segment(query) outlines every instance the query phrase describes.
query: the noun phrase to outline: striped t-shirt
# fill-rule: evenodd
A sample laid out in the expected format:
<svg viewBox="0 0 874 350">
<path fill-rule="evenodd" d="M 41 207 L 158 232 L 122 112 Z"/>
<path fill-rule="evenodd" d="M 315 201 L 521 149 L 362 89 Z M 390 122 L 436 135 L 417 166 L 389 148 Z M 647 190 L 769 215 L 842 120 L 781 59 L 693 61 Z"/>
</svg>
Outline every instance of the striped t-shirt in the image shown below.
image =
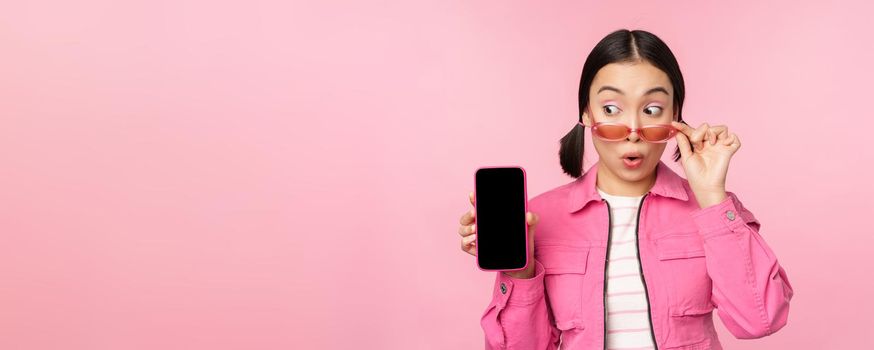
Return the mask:
<svg viewBox="0 0 874 350">
<path fill-rule="evenodd" d="M 649 312 L 638 260 L 636 241 L 636 225 L 638 210 L 642 196 L 617 196 L 608 194 L 598 189 L 599 194 L 609 202 L 612 218 L 612 223 L 606 281 L 607 337 L 607 349 L 611 350 L 654 349 L 649 321 Z"/>
</svg>

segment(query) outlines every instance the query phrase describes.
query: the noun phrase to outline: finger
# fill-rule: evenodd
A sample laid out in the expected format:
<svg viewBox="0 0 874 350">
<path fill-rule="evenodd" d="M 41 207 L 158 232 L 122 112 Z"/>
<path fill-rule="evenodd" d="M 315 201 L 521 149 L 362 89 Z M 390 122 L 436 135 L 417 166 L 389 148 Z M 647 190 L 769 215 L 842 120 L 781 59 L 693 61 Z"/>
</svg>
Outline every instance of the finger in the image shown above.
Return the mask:
<svg viewBox="0 0 874 350">
<path fill-rule="evenodd" d="M 721 143 L 722 142 L 729 136 L 728 127 L 723 125 L 718 126 L 714 127 L 713 128 L 715 132 L 715 137 L 716 141 Z"/>
<path fill-rule="evenodd" d="M 717 143 L 715 142 L 719 140 L 719 134 L 723 132 L 726 128 L 725 125 L 714 125 L 709 128 L 708 127 L 707 136 L 707 140 L 711 142 L 710 143 L 711 145 L 715 145 Z"/>
<path fill-rule="evenodd" d="M 727 130 L 728 130 L 727 126 L 723 125 L 719 125 L 715 126 L 710 126 L 710 130 L 711 129 L 717 134 L 725 132 Z"/>
<path fill-rule="evenodd" d="M 467 253 L 476 256 L 476 250 L 477 250 L 475 237 L 472 242 L 466 242 L 464 238 L 461 241 L 461 249 Z"/>
<path fill-rule="evenodd" d="M 722 139 L 723 138 L 719 136 L 724 134 L 727 129 L 727 127 L 723 125 L 719 125 L 715 126 L 711 126 L 710 129 L 709 137 L 710 143 L 711 145 L 715 145 L 718 141 Z"/>
<path fill-rule="evenodd" d="M 688 125 L 684 123 L 676 121 L 672 121 L 671 125 L 675 127 L 681 133 L 687 136 L 687 137 L 691 136 L 691 135 L 694 130 L 693 128 L 692 128 Z"/>
<path fill-rule="evenodd" d="M 475 211 L 477 210 L 474 208 L 472 208 L 462 216 L 460 220 L 460 224 L 463 225 L 469 225 L 475 222 L 476 215 Z"/>
<path fill-rule="evenodd" d="M 693 131 L 692 136 L 688 139 L 690 139 L 690 143 L 698 149 L 702 149 L 704 145 L 704 139 L 709 129 L 709 125 L 706 123 L 702 123 L 698 128 Z"/>
<path fill-rule="evenodd" d="M 476 235 L 474 234 L 470 235 L 469 235 L 462 238 L 462 244 L 465 249 L 475 242 L 476 238 Z"/>
<path fill-rule="evenodd" d="M 737 148 L 735 149 L 740 148 L 741 144 L 739 137 L 734 133 L 731 134 L 732 143 L 730 144 L 731 146 Z"/>
<path fill-rule="evenodd" d="M 691 136 L 690 137 L 690 141 L 694 144 L 698 143 L 703 141 L 705 135 L 709 128 L 709 125 L 706 123 L 702 123 L 699 127 L 694 130 L 693 131 Z"/>
<path fill-rule="evenodd" d="M 686 134 L 682 133 L 678 133 L 676 136 L 677 143 L 680 150 L 681 155 L 681 159 L 685 162 L 685 161 L 692 153 L 691 145 Z"/>
<path fill-rule="evenodd" d="M 723 133 L 720 134 L 720 141 L 721 141 L 723 145 L 731 145 L 732 139 L 732 133 L 728 132 L 727 128 Z"/>
<path fill-rule="evenodd" d="M 469 195 L 469 197 L 471 205 L 475 205 L 475 194 L 474 192 L 470 192 Z"/>
<path fill-rule="evenodd" d="M 694 129 L 689 125 L 684 122 L 686 121 L 672 121 L 672 125 L 677 129 L 688 136 Z"/>
<path fill-rule="evenodd" d="M 475 225 L 462 225 L 464 226 L 460 226 L 458 232 L 460 236 L 465 237 L 475 233 L 476 227 Z"/>
</svg>

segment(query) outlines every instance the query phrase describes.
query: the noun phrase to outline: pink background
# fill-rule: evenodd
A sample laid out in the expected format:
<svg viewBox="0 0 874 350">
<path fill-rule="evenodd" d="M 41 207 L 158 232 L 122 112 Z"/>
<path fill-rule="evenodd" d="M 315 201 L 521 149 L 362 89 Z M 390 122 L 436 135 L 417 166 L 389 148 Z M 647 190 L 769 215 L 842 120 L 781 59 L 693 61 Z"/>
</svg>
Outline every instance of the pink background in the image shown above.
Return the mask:
<svg viewBox="0 0 874 350">
<path fill-rule="evenodd" d="M 686 120 L 691 124 L 726 124 L 742 138 L 743 146 L 733 159 L 727 184 L 763 222 L 762 232 L 784 265 L 796 290 L 788 326 L 774 336 L 754 341 L 737 341 L 719 324 L 721 338 L 728 349 L 825 349 L 871 347 L 872 231 L 871 141 L 874 44 L 870 5 L 856 3 L 779 1 L 729 5 L 698 2 L 580 2 L 462 1 L 329 2 L 241 1 L 28 1 L 5 1 L 0 7 L 0 295 L 0 349 L 475 349 L 484 346 L 479 319 L 490 298 L 494 274 L 477 270 L 474 258 L 459 250 L 458 219 L 470 206 L 467 198 L 477 166 L 517 164 L 528 169 L 529 198 L 571 180 L 558 167 L 558 141 L 577 121 L 576 95 L 582 63 L 598 39 L 618 28 L 646 29 L 663 38 L 677 55 L 687 83 Z M 675 146 L 670 143 L 663 159 L 668 160 Z"/>
</svg>

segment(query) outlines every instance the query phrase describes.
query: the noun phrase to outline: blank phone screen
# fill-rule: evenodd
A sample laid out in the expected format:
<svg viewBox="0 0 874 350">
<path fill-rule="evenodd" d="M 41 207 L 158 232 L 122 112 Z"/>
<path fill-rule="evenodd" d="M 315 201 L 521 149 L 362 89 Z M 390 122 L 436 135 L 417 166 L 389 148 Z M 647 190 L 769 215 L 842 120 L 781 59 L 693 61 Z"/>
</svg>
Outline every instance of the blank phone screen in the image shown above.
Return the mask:
<svg viewBox="0 0 874 350">
<path fill-rule="evenodd" d="M 508 270 L 524 268 L 526 262 L 526 232 L 527 226 L 525 218 L 526 204 L 525 176 L 523 170 L 517 167 L 496 167 L 478 169 L 475 176 L 475 189 L 477 248 L 478 263 L 481 269 L 498 270 Z"/>
</svg>

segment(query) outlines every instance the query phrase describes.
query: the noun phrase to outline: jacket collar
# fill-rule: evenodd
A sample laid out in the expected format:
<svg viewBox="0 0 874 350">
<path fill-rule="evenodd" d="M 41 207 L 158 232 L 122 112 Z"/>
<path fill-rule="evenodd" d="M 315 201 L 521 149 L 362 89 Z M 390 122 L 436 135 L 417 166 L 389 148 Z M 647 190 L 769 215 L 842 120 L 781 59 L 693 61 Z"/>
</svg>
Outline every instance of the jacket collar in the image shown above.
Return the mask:
<svg viewBox="0 0 874 350">
<path fill-rule="evenodd" d="M 597 172 L 600 161 L 598 161 L 587 171 L 582 176 L 571 183 L 569 206 L 569 211 L 574 212 L 583 208 L 589 202 L 603 199 L 597 191 L 596 182 Z M 667 166 L 661 159 L 656 167 L 656 178 L 654 184 L 648 193 L 652 193 L 662 196 L 675 198 L 685 201 L 689 199 L 688 195 L 683 184 L 684 179 L 677 174 Z"/>
</svg>

